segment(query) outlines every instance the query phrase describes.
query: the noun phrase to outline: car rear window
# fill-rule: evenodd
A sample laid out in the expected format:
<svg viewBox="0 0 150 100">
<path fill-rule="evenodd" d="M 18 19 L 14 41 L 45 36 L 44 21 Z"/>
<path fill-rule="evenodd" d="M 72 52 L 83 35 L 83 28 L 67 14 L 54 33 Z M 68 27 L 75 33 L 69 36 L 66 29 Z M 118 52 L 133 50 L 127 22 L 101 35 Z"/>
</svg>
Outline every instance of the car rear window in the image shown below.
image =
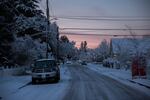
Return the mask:
<svg viewBox="0 0 150 100">
<path fill-rule="evenodd" d="M 55 67 L 56 65 L 56 61 L 52 60 L 45 60 L 43 61 L 36 61 L 35 63 L 35 67 L 40 67 L 38 68 L 45 67 Z"/>
</svg>

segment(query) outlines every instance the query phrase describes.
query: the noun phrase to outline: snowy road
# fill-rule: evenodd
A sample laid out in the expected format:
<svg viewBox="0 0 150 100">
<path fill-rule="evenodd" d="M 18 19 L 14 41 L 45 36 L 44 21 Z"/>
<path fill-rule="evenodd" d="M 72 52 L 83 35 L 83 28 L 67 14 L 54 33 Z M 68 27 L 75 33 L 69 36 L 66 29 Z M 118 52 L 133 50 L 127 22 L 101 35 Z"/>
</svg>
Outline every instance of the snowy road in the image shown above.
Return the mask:
<svg viewBox="0 0 150 100">
<path fill-rule="evenodd" d="M 63 100 L 150 100 L 150 97 L 143 93 L 137 90 L 123 84 L 115 80 L 103 75 L 97 73 L 85 67 L 77 65 L 71 65 L 73 66 L 69 66 L 69 68 L 71 72 L 72 76 L 72 80 L 71 81 L 70 86 L 68 89 L 68 91 Z"/>
<path fill-rule="evenodd" d="M 16 79 L 12 78 L 11 77 L 12 81 L 8 81 L 8 80 L 0 82 L 0 91 L 4 93 L 0 93 L 0 97 L 2 97 L 2 100 L 52 100 L 150 100 L 150 96 L 147 95 L 137 90 L 136 89 L 121 83 L 107 76 L 103 75 L 100 74 L 84 66 L 83 66 L 75 64 L 73 65 L 68 65 L 68 67 L 64 66 L 61 69 L 61 79 L 59 83 L 55 84 L 51 83 L 52 84 L 42 84 L 32 85 L 31 82 L 31 78 L 28 76 L 24 76 L 24 78 L 20 77 L 16 77 Z M 23 85 L 21 84 L 26 83 Z"/>
</svg>

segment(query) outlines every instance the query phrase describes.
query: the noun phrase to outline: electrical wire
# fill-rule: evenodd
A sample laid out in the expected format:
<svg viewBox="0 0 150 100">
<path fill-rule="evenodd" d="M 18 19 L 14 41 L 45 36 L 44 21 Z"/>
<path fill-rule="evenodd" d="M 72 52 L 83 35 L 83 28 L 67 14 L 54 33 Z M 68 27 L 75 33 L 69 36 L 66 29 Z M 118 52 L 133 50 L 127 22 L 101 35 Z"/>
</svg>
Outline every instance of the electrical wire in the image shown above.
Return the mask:
<svg viewBox="0 0 150 100">
<path fill-rule="evenodd" d="M 127 18 L 89 18 L 75 17 L 57 17 L 55 18 L 62 19 L 75 20 L 90 20 L 103 21 L 150 21 L 150 19 L 146 18 L 147 19 L 143 18 L 129 18 L 131 19 Z"/>
<path fill-rule="evenodd" d="M 52 17 L 61 19 L 76 20 L 94 20 L 99 21 L 97 20 L 104 21 L 150 21 L 150 16 L 50 16 Z"/>
<path fill-rule="evenodd" d="M 92 34 L 82 33 L 78 33 L 64 32 L 60 32 L 60 34 L 69 35 L 82 35 L 95 36 L 111 36 L 115 37 L 122 36 L 132 36 L 134 35 L 126 34 Z M 146 34 L 140 35 L 141 34 L 136 35 L 135 33 L 135 36 L 150 36 L 150 34 Z"/>
<path fill-rule="evenodd" d="M 123 31 L 127 30 L 129 29 L 123 28 L 115 28 L 117 29 L 111 28 L 106 28 L 108 29 L 104 28 L 75 28 L 67 27 L 69 28 L 66 27 L 64 28 L 59 28 L 59 30 L 92 30 L 103 31 L 107 30 L 108 31 L 116 31 L 125 30 Z M 130 29 L 133 30 L 140 30 L 138 31 L 150 30 L 149 28 L 145 29 L 140 29 L 136 28 L 138 29 L 134 28 L 136 29 Z"/>
<path fill-rule="evenodd" d="M 62 15 L 58 15 L 56 16 L 51 16 L 54 17 L 72 17 L 85 18 L 150 18 L 150 16 L 72 16 Z"/>
</svg>

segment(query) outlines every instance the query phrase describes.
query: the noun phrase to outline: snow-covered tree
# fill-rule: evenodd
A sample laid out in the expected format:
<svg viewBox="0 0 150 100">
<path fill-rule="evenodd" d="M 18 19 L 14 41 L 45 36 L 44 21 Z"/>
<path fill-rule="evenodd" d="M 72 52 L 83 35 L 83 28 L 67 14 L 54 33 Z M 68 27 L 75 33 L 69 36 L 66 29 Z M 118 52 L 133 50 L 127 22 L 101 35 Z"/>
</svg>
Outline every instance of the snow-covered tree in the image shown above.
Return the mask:
<svg viewBox="0 0 150 100">
<path fill-rule="evenodd" d="M 108 57 L 109 55 L 109 51 L 110 51 L 109 47 L 109 43 L 104 39 L 99 45 L 98 47 L 94 49 L 93 54 L 94 58 L 92 58 L 96 61 L 102 61 Z"/>
<path fill-rule="evenodd" d="M 26 63 L 30 63 L 30 60 L 28 58 L 32 59 L 31 62 L 34 59 L 38 58 L 42 58 L 45 56 L 46 48 L 46 42 L 47 42 L 49 46 L 49 52 L 53 52 L 54 56 L 58 55 L 57 54 L 58 47 L 57 46 L 59 38 L 58 26 L 57 25 L 55 22 L 50 24 L 49 29 L 51 30 L 47 30 L 47 23 L 48 21 L 39 8 L 39 6 L 38 4 L 40 0 L 1 0 L 0 3 L 0 23 L 1 21 L 0 28 L 0 56 L 4 57 L 8 59 L 16 61 L 15 59 L 18 59 L 18 62 L 20 58 L 16 58 L 19 57 L 25 57 L 21 59 L 26 59 L 27 61 Z M 47 34 L 46 35 L 47 31 L 49 31 L 48 38 L 46 38 Z M 24 63 L 20 61 L 20 64 Z M 41 40 L 40 42 L 36 40 Z M 29 43 L 29 46 L 26 45 Z M 0 58 L 0 62 L 1 64 L 1 60 Z"/>
<path fill-rule="evenodd" d="M 123 68 L 126 64 L 128 64 L 129 61 L 131 61 L 131 54 L 132 50 L 131 52 L 132 48 L 132 43 L 129 43 L 131 42 L 127 40 L 129 39 L 117 39 L 121 41 L 116 42 L 118 41 L 114 42 L 113 47 L 115 44 L 115 48 L 113 48 L 114 50 L 114 55 L 112 56 L 116 56 L 115 57 L 120 63 Z M 116 47 L 116 52 L 115 50 Z"/>
<path fill-rule="evenodd" d="M 44 58 L 45 56 L 46 48 L 46 44 L 43 42 L 42 44 L 40 40 L 33 40 L 30 36 L 26 35 L 25 37 L 15 37 L 15 41 L 12 44 L 12 48 L 13 56 L 15 63 L 20 64 L 18 65 L 28 64 L 32 63 L 35 59 Z"/>
<path fill-rule="evenodd" d="M 66 37 L 68 36 L 61 36 L 60 39 L 59 50 L 59 54 L 60 58 L 65 59 L 66 58 L 70 59 L 75 56 L 77 48 L 75 48 L 75 42 L 71 41 L 71 43 L 68 38 Z"/>
<path fill-rule="evenodd" d="M 139 57 L 147 57 L 147 59 L 149 54 L 148 52 L 150 49 L 149 39 L 142 38 L 136 37 L 131 37 L 133 38 L 129 37 L 131 38 L 118 38 L 112 39 L 112 47 L 113 57 L 114 57 L 118 60 L 119 60 L 123 68 L 126 64 L 127 65 L 131 64 L 132 60 L 133 59 Z"/>
<path fill-rule="evenodd" d="M 110 51 L 109 47 L 109 43 L 104 39 L 99 46 L 100 50 L 100 51 L 102 54 L 103 58 L 104 58 L 108 57 L 109 53 L 109 49 Z"/>
<path fill-rule="evenodd" d="M 15 0 L 15 5 L 14 6 L 17 11 L 18 9 L 18 12 L 22 15 L 26 16 L 27 17 L 35 17 L 33 16 L 41 15 L 43 12 L 39 9 L 37 8 L 39 8 L 38 3 L 41 1 L 39 0 Z"/>
<path fill-rule="evenodd" d="M 10 6 L 10 2 L 11 3 L 13 4 L 14 3 L 9 1 L 11 0 L 1 0 L 0 3 L 0 63 L 4 63 L 3 62 L 2 58 L 11 59 L 12 59 L 11 54 L 11 42 L 13 42 L 14 38 L 13 39 L 13 34 L 11 32 L 10 26 L 11 27 L 13 22 L 13 18 L 15 15 Z"/>
<path fill-rule="evenodd" d="M 80 47 L 80 51 L 85 52 L 87 51 L 87 42 L 86 41 L 82 41 Z"/>
<path fill-rule="evenodd" d="M 51 23 L 50 27 L 50 31 L 48 35 L 48 41 L 51 51 L 55 57 L 59 55 L 56 54 L 58 53 L 58 50 L 59 46 L 58 48 L 59 42 L 59 33 L 58 24 L 57 26 L 56 22 L 52 22 L 54 23 Z"/>
<path fill-rule="evenodd" d="M 143 38 L 141 38 L 137 37 L 137 35 L 132 29 L 130 26 L 126 26 L 128 29 L 131 36 L 131 38 L 129 38 L 129 41 L 133 44 L 132 47 L 133 45 L 132 55 L 137 56 L 144 56 L 147 51 L 148 50 L 150 46 L 149 42 L 150 42 L 148 38 L 150 37 L 148 35 L 146 39 L 143 35 Z"/>
</svg>

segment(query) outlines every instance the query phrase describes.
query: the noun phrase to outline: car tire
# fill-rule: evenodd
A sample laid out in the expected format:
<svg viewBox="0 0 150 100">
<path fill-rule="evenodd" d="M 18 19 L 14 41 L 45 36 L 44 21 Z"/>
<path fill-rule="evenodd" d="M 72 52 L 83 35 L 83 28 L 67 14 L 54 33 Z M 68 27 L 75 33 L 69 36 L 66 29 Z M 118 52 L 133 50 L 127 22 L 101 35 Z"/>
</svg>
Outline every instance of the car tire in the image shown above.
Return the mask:
<svg viewBox="0 0 150 100">
<path fill-rule="evenodd" d="M 54 83 L 58 83 L 59 81 L 56 77 L 54 80 Z"/>
<path fill-rule="evenodd" d="M 32 78 L 32 84 L 36 84 L 36 79 L 34 78 Z"/>
<path fill-rule="evenodd" d="M 58 81 L 60 80 L 60 75 L 59 73 L 57 77 Z"/>
<path fill-rule="evenodd" d="M 54 80 L 55 83 L 58 83 L 60 79 L 60 75 L 57 75 Z"/>
</svg>

